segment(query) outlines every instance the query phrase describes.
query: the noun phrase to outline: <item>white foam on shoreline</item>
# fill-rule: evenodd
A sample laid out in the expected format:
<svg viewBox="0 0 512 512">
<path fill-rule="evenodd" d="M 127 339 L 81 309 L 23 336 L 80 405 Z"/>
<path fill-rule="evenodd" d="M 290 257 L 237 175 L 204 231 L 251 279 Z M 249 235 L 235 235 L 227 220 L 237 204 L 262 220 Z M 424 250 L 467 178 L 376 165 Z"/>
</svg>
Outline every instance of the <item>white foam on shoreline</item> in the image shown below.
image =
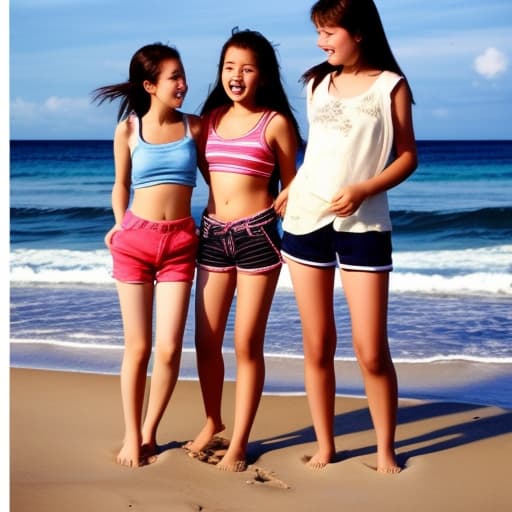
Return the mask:
<svg viewBox="0 0 512 512">
<path fill-rule="evenodd" d="M 512 257 L 512 245 L 500 245 L 494 247 L 454 250 L 395 252 L 393 256 L 395 270 L 391 273 L 390 288 L 391 292 L 406 293 L 484 295 L 512 297 L 512 276 L 510 264 Z M 10 281 L 15 285 L 46 284 L 50 285 L 67 284 L 112 284 L 110 254 L 104 249 L 88 251 L 45 249 L 15 249 L 10 254 Z M 284 264 L 278 283 L 278 291 L 293 291 L 288 268 Z M 342 288 L 337 278 L 335 287 Z"/>
<path fill-rule="evenodd" d="M 10 342 L 12 346 L 21 345 L 39 347 L 47 346 L 50 351 L 52 347 L 67 349 L 72 353 L 85 355 L 87 352 L 96 354 L 105 351 L 115 351 L 122 352 L 124 348 L 122 344 L 116 344 L 77 342 L 70 342 L 58 340 L 46 339 L 33 339 L 11 338 Z M 394 363 L 407 364 L 424 364 L 444 362 L 469 362 L 485 364 L 512 364 L 512 357 L 483 357 L 466 355 L 462 354 L 448 355 L 439 354 L 428 357 L 418 358 L 394 358 Z M 293 354 L 265 352 L 265 359 L 288 360 L 297 360 L 302 361 L 304 357 L 300 354 Z M 356 362 L 355 357 L 336 357 L 334 361 L 345 362 Z M 195 349 L 191 348 L 183 348 L 183 353 L 193 354 L 195 357 Z M 224 349 L 224 354 L 234 355 L 233 350 L 228 349 Z"/>
</svg>

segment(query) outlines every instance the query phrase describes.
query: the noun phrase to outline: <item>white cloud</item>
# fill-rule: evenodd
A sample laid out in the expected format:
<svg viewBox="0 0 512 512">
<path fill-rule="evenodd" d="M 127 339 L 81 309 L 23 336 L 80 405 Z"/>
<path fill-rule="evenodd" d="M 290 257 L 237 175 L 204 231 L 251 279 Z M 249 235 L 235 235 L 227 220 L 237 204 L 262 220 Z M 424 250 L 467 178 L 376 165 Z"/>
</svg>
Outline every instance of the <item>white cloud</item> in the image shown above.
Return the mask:
<svg viewBox="0 0 512 512">
<path fill-rule="evenodd" d="M 18 97 L 13 100 L 10 104 L 10 112 L 11 118 L 24 118 L 33 117 L 37 110 L 37 106 L 34 102 L 30 102 Z"/>
<path fill-rule="evenodd" d="M 35 138 L 43 139 L 48 138 L 107 138 L 112 135 L 115 122 L 115 113 L 113 109 L 108 107 L 99 109 L 91 103 L 88 98 L 80 97 L 75 98 L 52 96 L 42 101 L 34 102 L 20 96 L 12 100 L 10 104 L 10 134 L 12 139 Z"/>
<path fill-rule="evenodd" d="M 506 71 L 508 64 L 505 54 L 495 48 L 491 47 L 486 49 L 484 53 L 476 57 L 474 63 L 474 67 L 477 72 L 478 73 L 488 79 L 491 79 Z"/>
<path fill-rule="evenodd" d="M 82 110 L 87 108 L 90 104 L 90 100 L 82 98 L 69 98 L 52 96 L 45 101 L 43 105 L 43 110 L 56 113 L 63 112 L 68 112 L 72 110 Z"/>
<path fill-rule="evenodd" d="M 52 115 L 72 114 L 76 115 L 89 109 L 90 107 L 90 100 L 86 98 L 71 98 L 52 96 L 41 103 L 31 102 L 19 97 L 15 98 L 10 105 L 10 114 L 13 121 L 17 119 L 40 118 Z"/>
</svg>

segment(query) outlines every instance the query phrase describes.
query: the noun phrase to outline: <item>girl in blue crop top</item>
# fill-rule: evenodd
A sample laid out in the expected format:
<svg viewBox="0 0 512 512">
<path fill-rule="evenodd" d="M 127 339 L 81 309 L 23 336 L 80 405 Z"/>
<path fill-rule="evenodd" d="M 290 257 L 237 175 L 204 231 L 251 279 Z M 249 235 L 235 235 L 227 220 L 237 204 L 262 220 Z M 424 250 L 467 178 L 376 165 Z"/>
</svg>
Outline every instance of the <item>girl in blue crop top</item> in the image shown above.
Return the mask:
<svg viewBox="0 0 512 512">
<path fill-rule="evenodd" d="M 197 161 L 196 141 L 200 131 L 200 119 L 196 116 L 182 114 L 178 109 L 182 106 L 187 89 L 185 74 L 179 54 L 174 48 L 158 43 L 142 47 L 132 56 L 128 82 L 99 88 L 94 91 L 94 99 L 100 102 L 121 99 L 114 141 L 115 179 L 112 192 L 112 206 L 115 223 L 104 238 L 113 258 L 113 274 L 116 279 L 124 330 L 125 347 L 121 371 L 121 388 L 125 427 L 124 439 L 116 461 L 131 468 L 154 462 L 157 452 L 157 428 L 177 381 L 184 328 L 194 273 L 197 244 L 196 228 L 191 215 L 191 194 L 196 181 Z M 156 312 L 155 355 L 146 414 L 142 417 L 146 378 L 152 347 L 153 308 Z"/>
</svg>

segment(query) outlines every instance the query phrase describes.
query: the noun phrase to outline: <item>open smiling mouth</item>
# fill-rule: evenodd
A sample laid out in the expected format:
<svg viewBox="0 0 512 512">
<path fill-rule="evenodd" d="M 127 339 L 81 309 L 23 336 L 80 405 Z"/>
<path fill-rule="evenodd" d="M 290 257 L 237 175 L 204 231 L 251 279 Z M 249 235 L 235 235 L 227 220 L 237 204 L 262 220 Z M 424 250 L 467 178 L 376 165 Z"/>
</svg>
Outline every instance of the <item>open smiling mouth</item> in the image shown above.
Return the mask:
<svg viewBox="0 0 512 512">
<path fill-rule="evenodd" d="M 234 83 L 230 84 L 230 89 L 233 93 L 238 94 L 242 94 L 245 89 L 246 88 L 242 85 L 238 83 Z"/>
</svg>

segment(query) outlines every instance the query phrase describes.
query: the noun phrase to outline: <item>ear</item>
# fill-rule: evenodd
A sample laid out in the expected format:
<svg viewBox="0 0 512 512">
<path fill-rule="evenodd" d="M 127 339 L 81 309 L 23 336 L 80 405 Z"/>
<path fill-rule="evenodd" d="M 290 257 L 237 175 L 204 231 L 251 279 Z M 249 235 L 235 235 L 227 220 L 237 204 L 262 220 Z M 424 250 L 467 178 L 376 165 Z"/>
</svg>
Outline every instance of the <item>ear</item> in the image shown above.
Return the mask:
<svg viewBox="0 0 512 512">
<path fill-rule="evenodd" d="M 155 90 L 155 85 L 150 82 L 151 81 L 145 80 L 144 80 L 142 85 L 143 85 L 144 90 L 149 94 L 152 94 Z"/>
</svg>

